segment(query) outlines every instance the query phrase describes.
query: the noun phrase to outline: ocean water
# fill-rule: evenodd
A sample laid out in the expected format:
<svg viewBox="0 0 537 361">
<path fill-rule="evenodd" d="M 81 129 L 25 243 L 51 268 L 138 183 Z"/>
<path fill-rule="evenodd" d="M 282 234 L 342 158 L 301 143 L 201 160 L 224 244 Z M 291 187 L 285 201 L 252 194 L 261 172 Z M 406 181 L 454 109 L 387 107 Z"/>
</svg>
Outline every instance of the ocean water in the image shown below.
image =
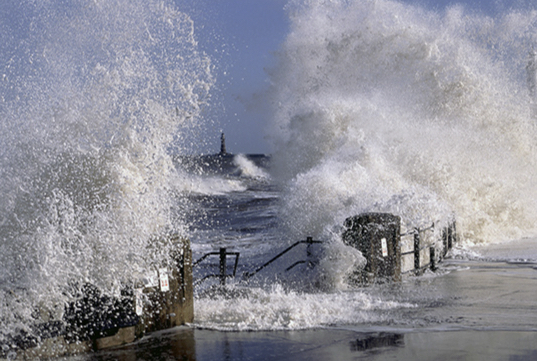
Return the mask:
<svg viewBox="0 0 537 361">
<path fill-rule="evenodd" d="M 224 246 L 228 252 L 240 252 L 239 265 L 236 276 L 228 279 L 225 292 L 218 291 L 219 278 L 212 278 L 198 283 L 196 290 L 194 328 L 222 331 L 297 331 L 322 329 L 349 330 L 358 332 L 375 331 L 406 333 L 411 330 L 457 331 L 468 330 L 501 331 L 536 331 L 537 320 L 531 310 L 535 307 L 533 287 L 536 279 L 537 245 L 534 237 L 487 244 L 476 244 L 460 239 L 436 272 L 428 271 L 420 277 L 405 275 L 401 284 L 383 284 L 360 287 L 353 286 L 347 279 L 349 272 L 360 265 L 361 256 L 355 250 L 328 239 L 322 239 L 324 243 L 312 245 L 311 253 L 317 265 L 313 267 L 302 264 L 290 270 L 286 269 L 298 260 L 309 260 L 306 245 L 300 245 L 252 277 L 243 277 L 248 273 L 254 271 L 300 238 L 292 239 L 282 232 L 279 212 L 284 192 L 275 187 L 262 165 L 256 172 L 260 177 L 250 177 L 240 169 L 248 160 L 248 156 L 238 154 L 239 162 L 229 159 L 229 169 L 210 193 L 194 195 L 196 207 L 212 215 L 214 223 L 204 231 L 202 226 L 194 226 L 198 232 L 192 239 L 194 261 Z M 194 281 L 202 280 L 207 274 L 219 274 L 219 259 L 217 255 L 194 266 Z M 234 258 L 228 255 L 227 272 L 231 275 Z M 249 161 L 248 170 L 256 166 L 255 161 Z M 256 158 L 258 164 L 271 164 Z M 229 188 L 227 194 L 222 194 L 224 186 Z M 244 186 L 238 189 L 235 182 Z"/>
<path fill-rule="evenodd" d="M 417 329 L 445 332 L 453 330 L 535 332 L 530 290 L 535 281 L 537 205 L 535 127 L 530 60 L 537 22 L 537 11 L 510 10 L 493 18 L 469 12 L 458 5 L 438 12 L 396 1 L 292 1 L 286 6 L 292 28 L 277 54 L 278 62 L 269 72 L 272 85 L 267 99 L 275 106 L 272 120 L 265 130 L 276 151 L 269 155 L 190 156 L 192 139 L 200 139 L 211 123 L 202 116 L 216 82 L 212 60 L 198 49 L 192 19 L 168 1 L 47 1 L 8 2 L 2 14 L 0 146 L 0 345 L 17 333 L 32 333 L 34 324 L 62 318 L 64 307 L 88 283 L 113 296 L 148 269 L 169 262 L 174 245 L 166 241 L 166 234 L 179 234 L 191 238 L 194 260 L 221 247 L 240 254 L 236 277 L 228 279 L 228 292 L 214 292 L 215 279 L 200 280 L 217 271 L 215 260 L 195 266 L 195 317 L 192 330 L 283 332 L 323 329 L 353 331 L 407 332 Z M 449 262 L 436 274 L 406 279 L 401 285 L 355 288 L 347 282 L 349 272 L 365 264 L 360 252 L 341 243 L 344 218 L 365 212 L 389 212 L 401 216 L 405 229 L 436 224 L 438 230 L 455 218 L 460 240 Z M 284 258 L 250 278 L 244 277 L 285 248 L 307 237 L 322 241 L 308 252 L 305 245 L 298 246 Z M 286 271 L 288 267 L 301 260 L 315 260 L 313 269 L 307 262 Z"/>
</svg>

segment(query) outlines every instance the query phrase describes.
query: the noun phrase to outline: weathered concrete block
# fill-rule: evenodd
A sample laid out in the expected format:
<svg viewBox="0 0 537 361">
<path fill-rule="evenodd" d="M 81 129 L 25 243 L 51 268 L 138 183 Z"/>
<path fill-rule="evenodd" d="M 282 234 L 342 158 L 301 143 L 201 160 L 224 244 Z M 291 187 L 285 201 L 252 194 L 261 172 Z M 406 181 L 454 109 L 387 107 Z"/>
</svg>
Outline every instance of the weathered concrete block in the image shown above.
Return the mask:
<svg viewBox="0 0 537 361">
<path fill-rule="evenodd" d="M 135 329 L 134 325 L 130 327 L 122 328 L 118 330 L 118 332 L 114 335 L 106 337 L 96 339 L 93 347 L 97 350 L 118 346 L 133 342 L 136 338 Z"/>
<path fill-rule="evenodd" d="M 194 315 L 192 267 L 192 254 L 189 240 L 175 236 L 165 241 L 174 243 L 173 264 L 160 268 L 160 284 L 156 287 L 142 289 L 145 300 L 137 297 L 137 291 L 130 286 L 126 287 L 118 297 L 108 295 L 92 284 L 80 285 L 74 292 L 74 300 L 66 304 L 62 320 L 49 320 L 35 326 L 35 335 L 31 334 L 13 335 L 13 340 L 0 349 L 0 360 L 4 357 L 28 359 L 48 358 L 97 350 L 122 345 L 132 342 L 144 333 L 173 327 L 192 322 Z"/>
<path fill-rule="evenodd" d="M 173 240 L 177 243 L 176 252 L 173 256 L 175 263 L 172 267 L 159 269 L 159 277 L 161 281 L 167 278 L 167 287 L 158 286 L 144 289 L 144 294 L 147 301 L 144 303 L 142 320 L 143 324 L 143 332 L 150 332 L 173 327 L 187 323 L 192 322 L 194 317 L 193 298 L 192 257 L 189 240 L 185 239 L 179 239 L 178 237 Z"/>
<path fill-rule="evenodd" d="M 400 219 L 401 217 L 385 213 L 366 213 L 359 215 L 347 218 L 345 222 L 346 230 L 343 235 L 343 239 L 344 243 L 359 250 L 366 259 L 367 264 L 363 270 L 356 270 L 351 277 L 351 281 L 360 284 L 367 284 L 372 282 L 399 281 L 401 280 Z"/>
</svg>

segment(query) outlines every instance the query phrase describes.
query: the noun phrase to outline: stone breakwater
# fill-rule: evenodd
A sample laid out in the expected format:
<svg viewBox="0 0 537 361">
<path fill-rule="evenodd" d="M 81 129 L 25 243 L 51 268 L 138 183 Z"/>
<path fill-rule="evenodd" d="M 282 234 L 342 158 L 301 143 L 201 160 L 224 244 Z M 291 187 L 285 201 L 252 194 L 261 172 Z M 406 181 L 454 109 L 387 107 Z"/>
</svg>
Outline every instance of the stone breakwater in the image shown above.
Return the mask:
<svg viewBox="0 0 537 361">
<path fill-rule="evenodd" d="M 35 359 L 75 354 L 99 350 L 130 343 L 148 333 L 181 325 L 192 322 L 194 316 L 192 270 L 192 255 L 189 240 L 173 236 L 169 239 L 175 244 L 172 264 L 164 265 L 155 265 L 155 270 L 149 270 L 142 278 L 133 279 L 132 284 L 125 286 L 120 296 L 112 296 L 104 294 L 96 287 L 88 283 L 81 287 L 77 297 L 66 305 L 61 319 L 46 319 L 47 310 L 38 310 L 39 320 L 31 328 L 31 332 L 21 332 L 13 336 L 0 346 L 0 359 Z"/>
</svg>

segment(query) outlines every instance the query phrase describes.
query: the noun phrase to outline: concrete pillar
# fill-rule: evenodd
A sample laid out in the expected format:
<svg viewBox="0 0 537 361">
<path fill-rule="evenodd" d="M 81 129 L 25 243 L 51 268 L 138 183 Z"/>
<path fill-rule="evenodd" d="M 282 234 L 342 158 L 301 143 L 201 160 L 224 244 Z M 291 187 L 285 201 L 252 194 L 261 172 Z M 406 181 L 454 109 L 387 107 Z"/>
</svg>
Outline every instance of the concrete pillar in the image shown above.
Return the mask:
<svg viewBox="0 0 537 361">
<path fill-rule="evenodd" d="M 176 252 L 173 256 L 174 260 L 172 267 L 164 267 L 160 268 L 159 278 L 161 282 L 167 277 L 168 281 L 167 287 L 160 284 L 156 287 L 148 288 L 144 289 L 143 292 L 147 301 L 143 304 L 142 326 L 138 328 L 138 332 L 150 332 L 173 327 L 187 323 L 192 322 L 194 317 L 193 304 L 192 257 L 189 240 L 176 238 L 173 240 L 177 243 Z"/>
<path fill-rule="evenodd" d="M 384 213 L 367 213 L 348 218 L 345 222 L 346 230 L 343 235 L 343 239 L 344 243 L 359 250 L 366 259 L 367 264 L 363 270 L 356 270 L 351 277 L 351 281 L 363 284 L 367 284 L 372 282 L 401 281 L 400 219 L 400 216 Z"/>
</svg>

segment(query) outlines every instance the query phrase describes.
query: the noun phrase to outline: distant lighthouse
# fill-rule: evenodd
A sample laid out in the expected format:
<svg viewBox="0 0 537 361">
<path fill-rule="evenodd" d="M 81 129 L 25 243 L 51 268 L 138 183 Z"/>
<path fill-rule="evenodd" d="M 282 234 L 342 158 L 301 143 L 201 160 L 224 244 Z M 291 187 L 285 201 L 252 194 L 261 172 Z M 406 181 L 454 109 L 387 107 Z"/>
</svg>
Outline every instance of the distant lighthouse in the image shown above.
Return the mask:
<svg viewBox="0 0 537 361">
<path fill-rule="evenodd" d="M 223 132 L 221 134 L 221 144 L 220 151 L 219 155 L 223 156 L 227 154 L 225 142 L 225 136 Z"/>
</svg>

